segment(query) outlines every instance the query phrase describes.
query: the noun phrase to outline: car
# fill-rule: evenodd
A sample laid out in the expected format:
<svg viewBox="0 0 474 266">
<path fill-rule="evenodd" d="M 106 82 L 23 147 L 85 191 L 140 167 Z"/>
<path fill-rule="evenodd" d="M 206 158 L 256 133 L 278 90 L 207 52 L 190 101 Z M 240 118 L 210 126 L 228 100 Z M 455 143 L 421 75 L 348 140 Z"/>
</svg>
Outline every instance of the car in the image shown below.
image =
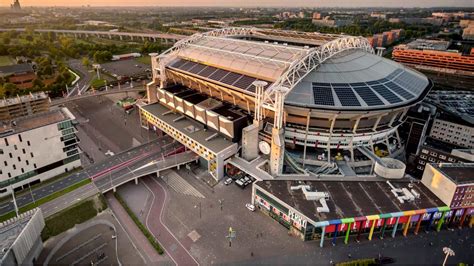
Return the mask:
<svg viewBox="0 0 474 266">
<path fill-rule="evenodd" d="M 252 204 L 248 203 L 245 205 L 247 209 L 253 212 L 254 210 L 255 212 L 255 206 Z"/>
<path fill-rule="evenodd" d="M 245 187 L 244 184 L 241 179 L 239 179 L 235 181 L 235 184 L 242 188 L 243 189 Z"/>
<path fill-rule="evenodd" d="M 233 179 L 231 178 L 229 178 L 224 181 L 224 185 L 228 185 L 232 183 L 233 181 Z"/>
</svg>

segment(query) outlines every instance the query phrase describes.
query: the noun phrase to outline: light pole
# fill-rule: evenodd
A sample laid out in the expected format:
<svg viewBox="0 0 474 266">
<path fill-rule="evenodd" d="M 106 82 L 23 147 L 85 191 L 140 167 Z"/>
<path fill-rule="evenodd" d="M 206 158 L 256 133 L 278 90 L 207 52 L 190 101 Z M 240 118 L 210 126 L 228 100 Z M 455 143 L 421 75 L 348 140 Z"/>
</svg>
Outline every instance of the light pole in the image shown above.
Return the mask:
<svg viewBox="0 0 474 266">
<path fill-rule="evenodd" d="M 455 256 L 455 253 L 451 248 L 447 247 L 443 247 L 443 251 L 446 256 L 445 257 L 444 261 L 442 265 L 445 266 L 446 263 L 449 256 Z"/>
<path fill-rule="evenodd" d="M 34 204 L 36 203 L 32 192 L 30 183 L 28 183 L 29 188 L 32 199 Z"/>
<path fill-rule="evenodd" d="M 199 202 L 199 204 L 194 206 L 194 208 L 198 208 L 199 206 L 199 218 L 201 219 L 202 218 L 201 211 L 201 202 Z"/>
<path fill-rule="evenodd" d="M 220 206 L 220 209 L 222 212 L 223 208 L 224 199 L 219 199 L 218 201 Z"/>
</svg>

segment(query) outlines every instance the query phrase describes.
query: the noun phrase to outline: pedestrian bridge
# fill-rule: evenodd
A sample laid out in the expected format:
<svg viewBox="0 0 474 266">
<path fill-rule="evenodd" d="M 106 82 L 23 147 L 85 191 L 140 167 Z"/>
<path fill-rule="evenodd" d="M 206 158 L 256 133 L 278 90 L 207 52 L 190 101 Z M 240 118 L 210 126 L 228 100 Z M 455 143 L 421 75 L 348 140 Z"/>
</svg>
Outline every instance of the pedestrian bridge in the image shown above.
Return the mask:
<svg viewBox="0 0 474 266">
<path fill-rule="evenodd" d="M 141 160 L 138 162 L 114 172 L 106 174 L 94 179 L 93 182 L 101 193 L 105 193 L 111 190 L 116 191 L 116 188 L 130 181 L 135 180 L 135 183 L 138 183 L 138 178 L 152 174 L 156 174 L 165 170 L 176 167 L 178 168 L 183 165 L 193 162 L 197 162 L 199 156 L 189 150 L 184 152 L 167 156 L 161 155 L 161 157 L 157 157 L 151 156 L 149 160 Z"/>
</svg>

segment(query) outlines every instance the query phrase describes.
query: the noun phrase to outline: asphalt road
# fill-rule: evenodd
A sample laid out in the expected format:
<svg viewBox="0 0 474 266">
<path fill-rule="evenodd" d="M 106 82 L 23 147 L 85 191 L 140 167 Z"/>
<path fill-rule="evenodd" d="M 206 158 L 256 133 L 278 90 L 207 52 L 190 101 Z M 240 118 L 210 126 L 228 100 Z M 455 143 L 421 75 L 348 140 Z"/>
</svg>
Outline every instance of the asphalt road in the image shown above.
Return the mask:
<svg viewBox="0 0 474 266">
<path fill-rule="evenodd" d="M 162 143 L 161 140 L 155 140 L 150 142 L 115 155 L 90 166 L 85 169 L 70 176 L 45 185 L 34 189 L 33 188 L 31 193 L 27 193 L 17 197 L 16 200 L 19 208 L 33 202 L 33 198 L 36 200 L 47 196 L 55 192 L 63 189 L 88 178 L 94 178 L 100 173 L 105 174 L 109 172 L 113 173 L 112 178 L 120 176 L 119 174 L 115 175 L 116 171 L 120 173 L 120 168 L 115 168 L 115 172 L 111 170 L 118 166 L 152 151 L 160 150 L 160 153 L 154 154 L 156 156 L 149 159 L 146 157 L 141 160 L 136 162 L 136 168 L 147 163 L 157 157 L 161 156 L 161 147 Z M 0 216 L 14 210 L 13 202 L 11 200 L 7 202 L 3 202 L 0 206 Z"/>
<path fill-rule="evenodd" d="M 77 95 L 80 89 L 81 93 L 85 92 L 89 86 L 90 83 L 93 77 L 93 74 L 82 64 L 81 60 L 76 59 L 72 59 L 67 62 L 67 63 L 71 69 L 75 72 L 81 77 L 78 82 L 76 86 L 75 86 L 70 90 L 69 97 Z"/>
</svg>

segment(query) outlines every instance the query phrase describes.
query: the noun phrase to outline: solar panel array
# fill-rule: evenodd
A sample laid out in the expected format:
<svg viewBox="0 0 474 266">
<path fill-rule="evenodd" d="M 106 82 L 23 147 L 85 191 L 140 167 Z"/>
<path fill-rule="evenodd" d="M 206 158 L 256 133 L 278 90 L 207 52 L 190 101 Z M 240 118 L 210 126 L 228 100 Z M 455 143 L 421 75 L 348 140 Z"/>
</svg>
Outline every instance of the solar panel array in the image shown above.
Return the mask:
<svg viewBox="0 0 474 266">
<path fill-rule="evenodd" d="M 211 80 L 220 82 L 244 90 L 251 92 L 255 92 L 255 87 L 251 84 L 258 79 L 252 77 L 221 69 L 191 61 L 183 59 L 179 59 L 173 63 L 169 65 L 169 67 L 180 70 L 184 71 L 207 78 Z M 271 85 L 270 82 L 265 88 Z"/>
<path fill-rule="evenodd" d="M 386 77 L 375 81 L 350 83 L 327 83 L 313 82 L 312 85 L 314 100 L 314 105 L 335 106 L 338 99 L 342 106 L 353 106 L 351 107 L 361 106 L 364 101 L 367 106 L 378 106 L 386 104 L 395 104 L 403 102 L 405 100 L 411 100 L 423 90 L 428 84 L 426 80 L 422 79 L 411 73 L 401 69 L 397 69 Z M 361 103 L 360 98 L 363 102 Z"/>
</svg>

